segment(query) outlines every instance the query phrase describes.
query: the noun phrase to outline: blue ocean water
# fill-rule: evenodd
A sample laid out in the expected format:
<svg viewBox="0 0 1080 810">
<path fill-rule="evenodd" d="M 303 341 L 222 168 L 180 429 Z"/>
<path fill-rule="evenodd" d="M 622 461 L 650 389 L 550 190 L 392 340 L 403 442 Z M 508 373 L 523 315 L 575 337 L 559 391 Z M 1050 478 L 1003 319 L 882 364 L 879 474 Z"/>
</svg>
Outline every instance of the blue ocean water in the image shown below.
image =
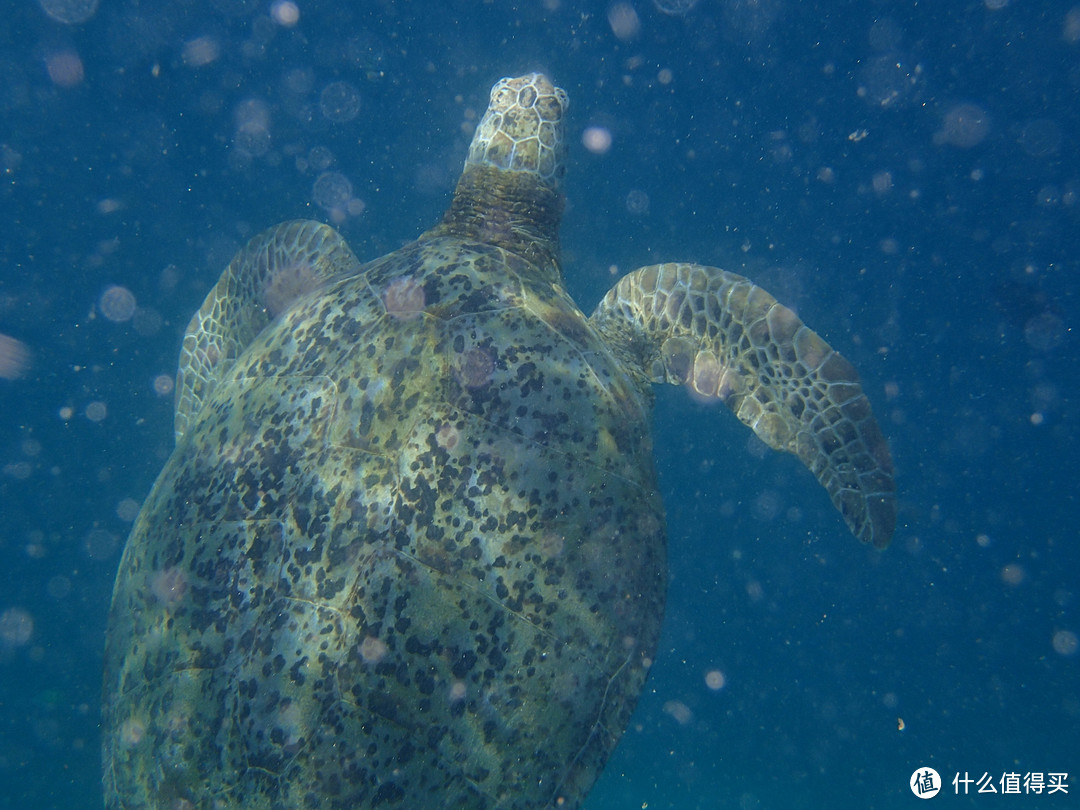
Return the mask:
<svg viewBox="0 0 1080 810">
<path fill-rule="evenodd" d="M 892 808 L 912 805 L 911 774 L 928 766 L 945 777 L 939 805 L 980 807 L 1004 801 L 1031 808 L 1070 806 L 1080 793 L 1080 553 L 1076 491 L 1080 218 L 1080 5 L 995 0 L 927 3 L 764 0 L 657 0 L 403 3 L 43 0 L 10 5 L 0 20 L 0 776 L 0 808 L 93 808 L 101 805 L 98 723 L 101 656 L 112 581 L 130 522 L 172 446 L 172 379 L 183 328 L 237 248 L 266 225 L 307 216 L 334 223 L 362 259 L 378 256 L 413 238 L 442 214 L 493 80 L 539 68 L 570 93 L 570 171 L 563 239 L 566 284 L 587 313 L 618 275 L 653 261 L 687 259 L 745 273 L 789 305 L 856 364 L 895 454 L 901 523 L 887 552 L 860 548 L 800 464 L 767 451 L 727 412 L 692 402 L 678 389 L 658 391 L 655 446 L 668 515 L 671 579 L 664 638 L 633 722 L 588 802 L 588 808 Z M 980 779 L 1067 772 L 1068 792 L 999 798 L 951 785 L 955 774 Z"/>
</svg>

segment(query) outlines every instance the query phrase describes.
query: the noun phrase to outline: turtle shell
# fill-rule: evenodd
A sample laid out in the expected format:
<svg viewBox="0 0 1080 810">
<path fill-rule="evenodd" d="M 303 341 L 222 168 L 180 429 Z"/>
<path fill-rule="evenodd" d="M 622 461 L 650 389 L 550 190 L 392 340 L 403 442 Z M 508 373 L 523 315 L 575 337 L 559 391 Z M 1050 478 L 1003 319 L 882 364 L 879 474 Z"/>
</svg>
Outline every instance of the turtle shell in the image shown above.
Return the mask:
<svg viewBox="0 0 1080 810">
<path fill-rule="evenodd" d="M 105 796 L 109 808 L 568 808 L 578 806 L 625 727 L 657 644 L 666 582 L 664 524 L 652 460 L 646 392 L 630 378 L 568 295 L 519 255 L 480 241 L 434 235 L 303 294 L 247 346 L 193 417 L 144 506 L 123 556 L 114 599 L 106 661 Z"/>
</svg>

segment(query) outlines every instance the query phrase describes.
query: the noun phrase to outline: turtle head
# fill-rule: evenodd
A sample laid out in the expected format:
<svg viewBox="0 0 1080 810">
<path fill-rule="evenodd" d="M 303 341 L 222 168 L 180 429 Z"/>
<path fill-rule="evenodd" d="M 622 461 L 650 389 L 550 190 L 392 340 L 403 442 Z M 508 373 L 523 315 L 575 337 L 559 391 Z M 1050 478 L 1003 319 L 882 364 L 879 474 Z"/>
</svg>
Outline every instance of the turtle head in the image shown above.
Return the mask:
<svg viewBox="0 0 1080 810">
<path fill-rule="evenodd" d="M 454 198 L 441 223 L 421 238 L 451 236 L 498 246 L 525 258 L 541 275 L 555 282 L 560 278 L 558 232 L 563 206 L 560 184 L 565 171 L 564 117 L 569 104 L 566 93 L 542 74 L 532 73 L 519 78 L 501 78 L 492 88 L 489 106 L 476 130 Z"/>
<path fill-rule="evenodd" d="M 503 171 L 532 173 L 553 189 L 558 189 L 565 169 L 564 117 L 569 105 L 567 94 L 542 74 L 534 73 L 520 77 L 500 79 L 492 88 L 489 105 L 474 135 L 465 166 L 489 166 Z"/>
</svg>

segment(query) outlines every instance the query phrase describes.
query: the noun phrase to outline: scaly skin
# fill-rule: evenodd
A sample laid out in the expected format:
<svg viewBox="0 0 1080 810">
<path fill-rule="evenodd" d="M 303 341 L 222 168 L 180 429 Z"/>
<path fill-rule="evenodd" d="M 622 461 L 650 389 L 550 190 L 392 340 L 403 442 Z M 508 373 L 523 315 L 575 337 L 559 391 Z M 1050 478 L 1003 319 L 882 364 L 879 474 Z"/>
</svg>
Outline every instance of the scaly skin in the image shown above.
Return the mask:
<svg viewBox="0 0 1080 810">
<path fill-rule="evenodd" d="M 629 720 L 656 649 L 666 588 L 666 540 L 651 451 L 651 384 L 664 381 L 686 385 L 695 395 L 721 399 L 772 446 L 798 454 L 825 485 L 859 539 L 885 545 L 896 514 L 889 454 L 851 367 L 789 311 L 741 277 L 693 265 L 645 267 L 622 280 L 588 320 L 561 287 L 558 241 L 566 95 L 540 74 L 498 82 L 445 218 L 418 241 L 362 266 L 334 230 L 314 222 L 287 222 L 258 235 L 236 256 L 191 322 L 181 351 L 176 414 L 177 446 L 144 505 L 121 560 L 110 619 L 103 704 L 104 790 L 109 810 L 269 810 L 398 808 L 570 808 L 579 807 Z"/>
</svg>

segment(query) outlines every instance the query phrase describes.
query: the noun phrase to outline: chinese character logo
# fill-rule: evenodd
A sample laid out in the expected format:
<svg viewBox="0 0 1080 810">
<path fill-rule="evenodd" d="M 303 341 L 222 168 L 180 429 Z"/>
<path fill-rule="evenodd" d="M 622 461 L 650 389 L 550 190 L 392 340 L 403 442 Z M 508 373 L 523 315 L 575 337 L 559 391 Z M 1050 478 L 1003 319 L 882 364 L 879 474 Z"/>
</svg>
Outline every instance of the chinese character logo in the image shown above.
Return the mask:
<svg viewBox="0 0 1080 810">
<path fill-rule="evenodd" d="M 922 799 L 928 799 L 936 796 L 942 786 L 941 778 L 936 770 L 926 767 L 920 767 L 912 774 L 909 784 L 914 795 Z"/>
<path fill-rule="evenodd" d="M 955 795 L 970 795 L 975 784 L 978 793 L 1025 794 L 1038 794 L 1069 793 L 1068 772 L 1030 772 L 1022 774 L 1011 771 L 1002 773 L 998 779 L 987 771 L 977 779 L 971 778 L 969 772 L 965 771 L 961 774 L 957 771 L 952 781 Z"/>
</svg>

